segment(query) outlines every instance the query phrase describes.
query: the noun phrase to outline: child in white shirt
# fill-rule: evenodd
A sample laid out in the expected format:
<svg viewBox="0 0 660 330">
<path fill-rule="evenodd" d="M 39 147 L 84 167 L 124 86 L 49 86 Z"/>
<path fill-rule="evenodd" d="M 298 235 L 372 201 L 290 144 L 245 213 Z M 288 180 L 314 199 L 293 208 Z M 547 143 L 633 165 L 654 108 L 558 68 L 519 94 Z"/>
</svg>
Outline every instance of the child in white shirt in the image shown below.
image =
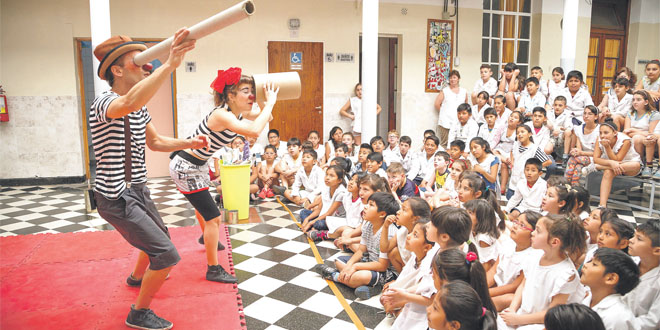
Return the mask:
<svg viewBox="0 0 660 330">
<path fill-rule="evenodd" d="M 290 139 L 287 143 L 287 155 L 282 156 L 275 169 L 279 175 L 283 185 L 290 187 L 293 183 L 296 173 L 301 166 L 302 155 L 301 152 L 301 143 L 299 139 L 294 137 Z"/>
<path fill-rule="evenodd" d="M 539 84 L 539 92 L 547 99 L 549 95 L 548 82 L 548 81 L 542 78 L 543 76 L 543 71 L 541 67 L 539 66 L 535 66 L 531 68 L 530 73 L 530 77 L 534 77 L 538 80 Z"/>
<path fill-rule="evenodd" d="M 541 205 L 547 189 L 547 184 L 545 180 L 540 178 L 542 167 L 541 161 L 535 158 L 529 158 L 525 163 L 524 172 L 525 176 L 525 180 L 519 180 L 513 196 L 508 201 L 504 209 L 509 215 L 509 219 L 514 220 L 518 219 L 520 214 L 528 210 L 537 212 L 541 212 Z"/>
<path fill-rule="evenodd" d="M 614 90 L 614 95 L 609 95 L 607 105 L 600 109 L 602 111 L 600 119 L 611 117 L 617 125 L 619 127 L 623 127 L 625 123 L 625 120 L 632 105 L 632 101 L 633 97 L 632 93 L 629 93 L 631 86 L 630 81 L 626 78 L 617 78 L 613 83 L 612 89 Z"/>
<path fill-rule="evenodd" d="M 302 166 L 296 172 L 293 183 L 290 189 L 285 189 L 284 187 L 273 185 L 272 188 L 276 194 L 285 196 L 288 199 L 301 206 L 307 206 L 311 204 L 321 192 L 324 185 L 324 172 L 316 163 L 316 159 L 317 155 L 315 150 L 310 149 L 305 149 L 302 154 L 301 164 Z"/>
<path fill-rule="evenodd" d="M 641 276 L 639 285 L 623 297 L 624 301 L 632 311 L 635 316 L 635 323 L 636 329 L 645 330 L 657 329 L 660 319 L 660 220 L 656 219 L 651 219 L 637 228 L 634 236 L 630 239 L 629 246 L 629 254 L 640 258 L 639 267 Z"/>
<path fill-rule="evenodd" d="M 566 111 L 566 98 L 560 95 L 555 98 L 552 106 L 552 110 L 548 112 L 547 127 L 551 130 L 550 141 L 553 146 L 553 150 L 559 151 L 563 150 L 562 158 L 564 165 L 569 157 L 569 151 L 572 144 L 571 137 L 573 126 L 571 113 Z"/>
<path fill-rule="evenodd" d="M 477 137 L 480 137 L 487 141 L 491 147 L 495 145 L 495 135 L 497 132 L 496 121 L 497 123 L 497 113 L 494 108 L 488 108 L 483 112 L 485 122 L 481 125 L 480 125 L 478 130 Z"/>
<path fill-rule="evenodd" d="M 552 79 L 548 81 L 548 104 L 550 107 L 553 103 L 555 97 L 565 88 L 566 82 L 564 79 L 564 73 L 563 68 L 559 67 L 555 67 L 552 71 Z"/>
<path fill-rule="evenodd" d="M 491 99 L 497 93 L 498 88 L 498 84 L 496 80 L 492 76 L 493 72 L 491 66 L 487 64 L 482 64 L 480 67 L 480 78 L 475 83 L 472 94 L 471 99 L 473 105 L 477 103 L 478 94 L 483 91 L 487 92 Z M 488 100 L 488 104 L 492 100 Z"/>
<path fill-rule="evenodd" d="M 542 107 L 535 107 L 533 110 L 532 121 L 525 124 L 530 127 L 532 131 L 532 137 L 535 144 L 548 155 L 552 154 L 553 146 L 550 142 L 550 134 L 551 130 L 546 126 L 546 110 Z"/>
<path fill-rule="evenodd" d="M 406 173 L 406 177 L 410 180 L 414 182 L 418 185 L 422 182 L 422 177 L 419 175 L 421 171 L 421 165 L 417 156 L 411 149 L 411 144 L 412 142 L 410 136 L 402 136 L 399 141 L 399 145 L 398 152 L 394 156 L 392 162 L 397 162 L 401 163 Z"/>
<path fill-rule="evenodd" d="M 546 103 L 546 99 L 544 95 L 539 92 L 539 83 L 538 79 L 534 77 L 531 77 L 525 80 L 525 84 L 527 92 L 521 95 L 518 100 L 518 108 L 515 110 L 521 111 L 526 117 L 530 117 L 532 114 L 532 110 L 537 107 L 544 107 Z"/>
<path fill-rule="evenodd" d="M 584 303 L 598 313 L 604 324 L 606 330 L 631 330 L 638 329 L 634 324 L 635 316 L 622 300 L 622 296 L 634 289 L 639 284 L 639 269 L 629 255 L 619 250 L 608 248 L 600 248 L 595 251 L 593 258 L 583 266 L 580 280 L 582 284 L 590 287 L 591 295 Z"/>
<path fill-rule="evenodd" d="M 500 235 L 497 225 L 496 213 L 488 201 L 484 199 L 474 199 L 464 203 L 464 207 L 468 212 L 472 221 L 471 241 L 474 242 L 478 252 L 479 260 L 487 272 L 494 264 L 498 257 L 500 247 L 498 243 L 498 239 Z"/>
<path fill-rule="evenodd" d="M 411 252 L 407 247 L 406 240 L 408 234 L 412 232 L 414 226 L 420 219 L 429 219 L 430 215 L 430 207 L 426 201 L 418 197 L 411 197 L 403 202 L 400 209 L 395 215 L 391 215 L 386 218 L 384 231 L 387 235 L 381 235 L 380 251 L 387 253 L 389 259 L 392 265 L 397 272 L 401 272 L 405 262 L 410 258 Z M 393 236 L 390 230 L 394 231 Z"/>
<path fill-rule="evenodd" d="M 587 90 L 580 87 L 584 84 L 582 72 L 575 70 L 568 72 L 566 83 L 566 87 L 557 95 L 563 95 L 567 101 L 567 109 L 568 113 L 581 122 L 582 120 L 582 115 L 584 108 L 588 105 L 594 105 L 591 96 Z"/>
<path fill-rule="evenodd" d="M 455 140 L 460 140 L 466 143 L 469 152 L 469 141 L 474 137 L 476 137 L 479 126 L 472 118 L 472 112 L 471 108 L 468 103 L 463 103 L 458 106 L 457 111 L 458 122 L 454 124 L 451 128 L 449 132 L 448 141 L 446 148 L 449 149 L 450 147 L 450 143 Z"/>
<path fill-rule="evenodd" d="M 484 115 L 484 111 L 490 107 L 489 101 L 490 97 L 488 93 L 484 91 L 478 93 L 477 99 L 477 103 L 472 106 L 472 118 L 478 123 L 476 124 L 481 124 L 485 122 Z"/>
</svg>

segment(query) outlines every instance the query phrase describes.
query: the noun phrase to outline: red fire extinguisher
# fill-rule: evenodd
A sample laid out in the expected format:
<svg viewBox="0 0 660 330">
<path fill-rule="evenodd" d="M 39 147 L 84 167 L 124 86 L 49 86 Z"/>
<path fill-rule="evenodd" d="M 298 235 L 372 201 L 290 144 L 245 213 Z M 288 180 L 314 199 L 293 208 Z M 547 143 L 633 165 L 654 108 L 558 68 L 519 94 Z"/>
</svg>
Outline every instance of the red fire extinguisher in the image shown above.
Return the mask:
<svg viewBox="0 0 660 330">
<path fill-rule="evenodd" d="M 2 86 L 0 86 L 0 122 L 7 122 L 9 121 L 8 108 L 6 96 L 4 94 L 4 90 L 2 90 Z"/>
</svg>

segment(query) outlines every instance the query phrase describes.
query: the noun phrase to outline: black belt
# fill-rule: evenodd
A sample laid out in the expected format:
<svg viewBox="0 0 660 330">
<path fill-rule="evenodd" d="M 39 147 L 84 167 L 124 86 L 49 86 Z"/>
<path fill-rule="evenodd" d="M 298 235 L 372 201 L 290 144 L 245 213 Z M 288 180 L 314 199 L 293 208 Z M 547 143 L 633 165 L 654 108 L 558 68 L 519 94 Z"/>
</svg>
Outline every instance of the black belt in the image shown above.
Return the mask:
<svg viewBox="0 0 660 330">
<path fill-rule="evenodd" d="M 180 151 L 175 151 L 171 153 L 169 158 L 172 159 L 176 156 L 178 156 L 191 163 L 195 165 L 201 166 L 206 164 L 206 161 L 195 157 L 188 153 L 182 150 L 178 150 Z"/>
</svg>

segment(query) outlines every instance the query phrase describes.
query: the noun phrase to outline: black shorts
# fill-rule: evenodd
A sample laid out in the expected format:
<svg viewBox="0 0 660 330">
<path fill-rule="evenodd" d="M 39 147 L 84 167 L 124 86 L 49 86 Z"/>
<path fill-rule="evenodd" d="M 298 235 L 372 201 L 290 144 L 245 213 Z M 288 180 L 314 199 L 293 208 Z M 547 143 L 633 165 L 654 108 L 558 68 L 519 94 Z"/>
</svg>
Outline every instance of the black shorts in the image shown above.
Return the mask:
<svg viewBox="0 0 660 330">
<path fill-rule="evenodd" d="M 181 259 L 170 237 L 168 230 L 159 214 L 155 205 L 151 198 L 146 184 L 133 184 L 130 188 L 125 190 L 118 198 L 113 200 L 105 198 L 102 194 L 95 192 L 95 196 L 97 204 L 97 209 L 102 218 L 112 225 L 131 245 L 146 253 L 149 257 L 150 263 L 149 268 L 153 270 L 160 270 L 177 264 Z"/>
</svg>

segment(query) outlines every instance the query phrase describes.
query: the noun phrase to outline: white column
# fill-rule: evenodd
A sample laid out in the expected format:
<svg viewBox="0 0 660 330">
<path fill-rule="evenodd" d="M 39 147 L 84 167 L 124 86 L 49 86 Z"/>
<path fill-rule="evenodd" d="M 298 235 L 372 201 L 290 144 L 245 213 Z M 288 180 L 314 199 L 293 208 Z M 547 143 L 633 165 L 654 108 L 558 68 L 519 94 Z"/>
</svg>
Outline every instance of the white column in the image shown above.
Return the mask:
<svg viewBox="0 0 660 330">
<path fill-rule="evenodd" d="M 562 43 L 560 65 L 566 73 L 575 69 L 575 60 L 577 36 L 578 12 L 579 0 L 563 0 L 564 7 L 563 12 L 562 35 Z"/>
<path fill-rule="evenodd" d="M 109 0 L 90 0 L 90 20 L 92 44 L 92 51 L 99 44 L 111 37 L 110 13 L 109 4 Z M 97 73 L 100 62 L 92 55 L 93 59 L 94 81 L 94 85 L 95 97 L 109 88 L 108 84 L 103 80 L 98 77 Z"/>
<path fill-rule="evenodd" d="M 377 102 L 378 44 L 378 8 L 379 10 L 378 0 L 364 0 L 362 11 L 362 110 L 362 121 L 361 140 L 368 143 L 369 140 L 377 134 L 377 113 L 376 108 Z"/>
</svg>

